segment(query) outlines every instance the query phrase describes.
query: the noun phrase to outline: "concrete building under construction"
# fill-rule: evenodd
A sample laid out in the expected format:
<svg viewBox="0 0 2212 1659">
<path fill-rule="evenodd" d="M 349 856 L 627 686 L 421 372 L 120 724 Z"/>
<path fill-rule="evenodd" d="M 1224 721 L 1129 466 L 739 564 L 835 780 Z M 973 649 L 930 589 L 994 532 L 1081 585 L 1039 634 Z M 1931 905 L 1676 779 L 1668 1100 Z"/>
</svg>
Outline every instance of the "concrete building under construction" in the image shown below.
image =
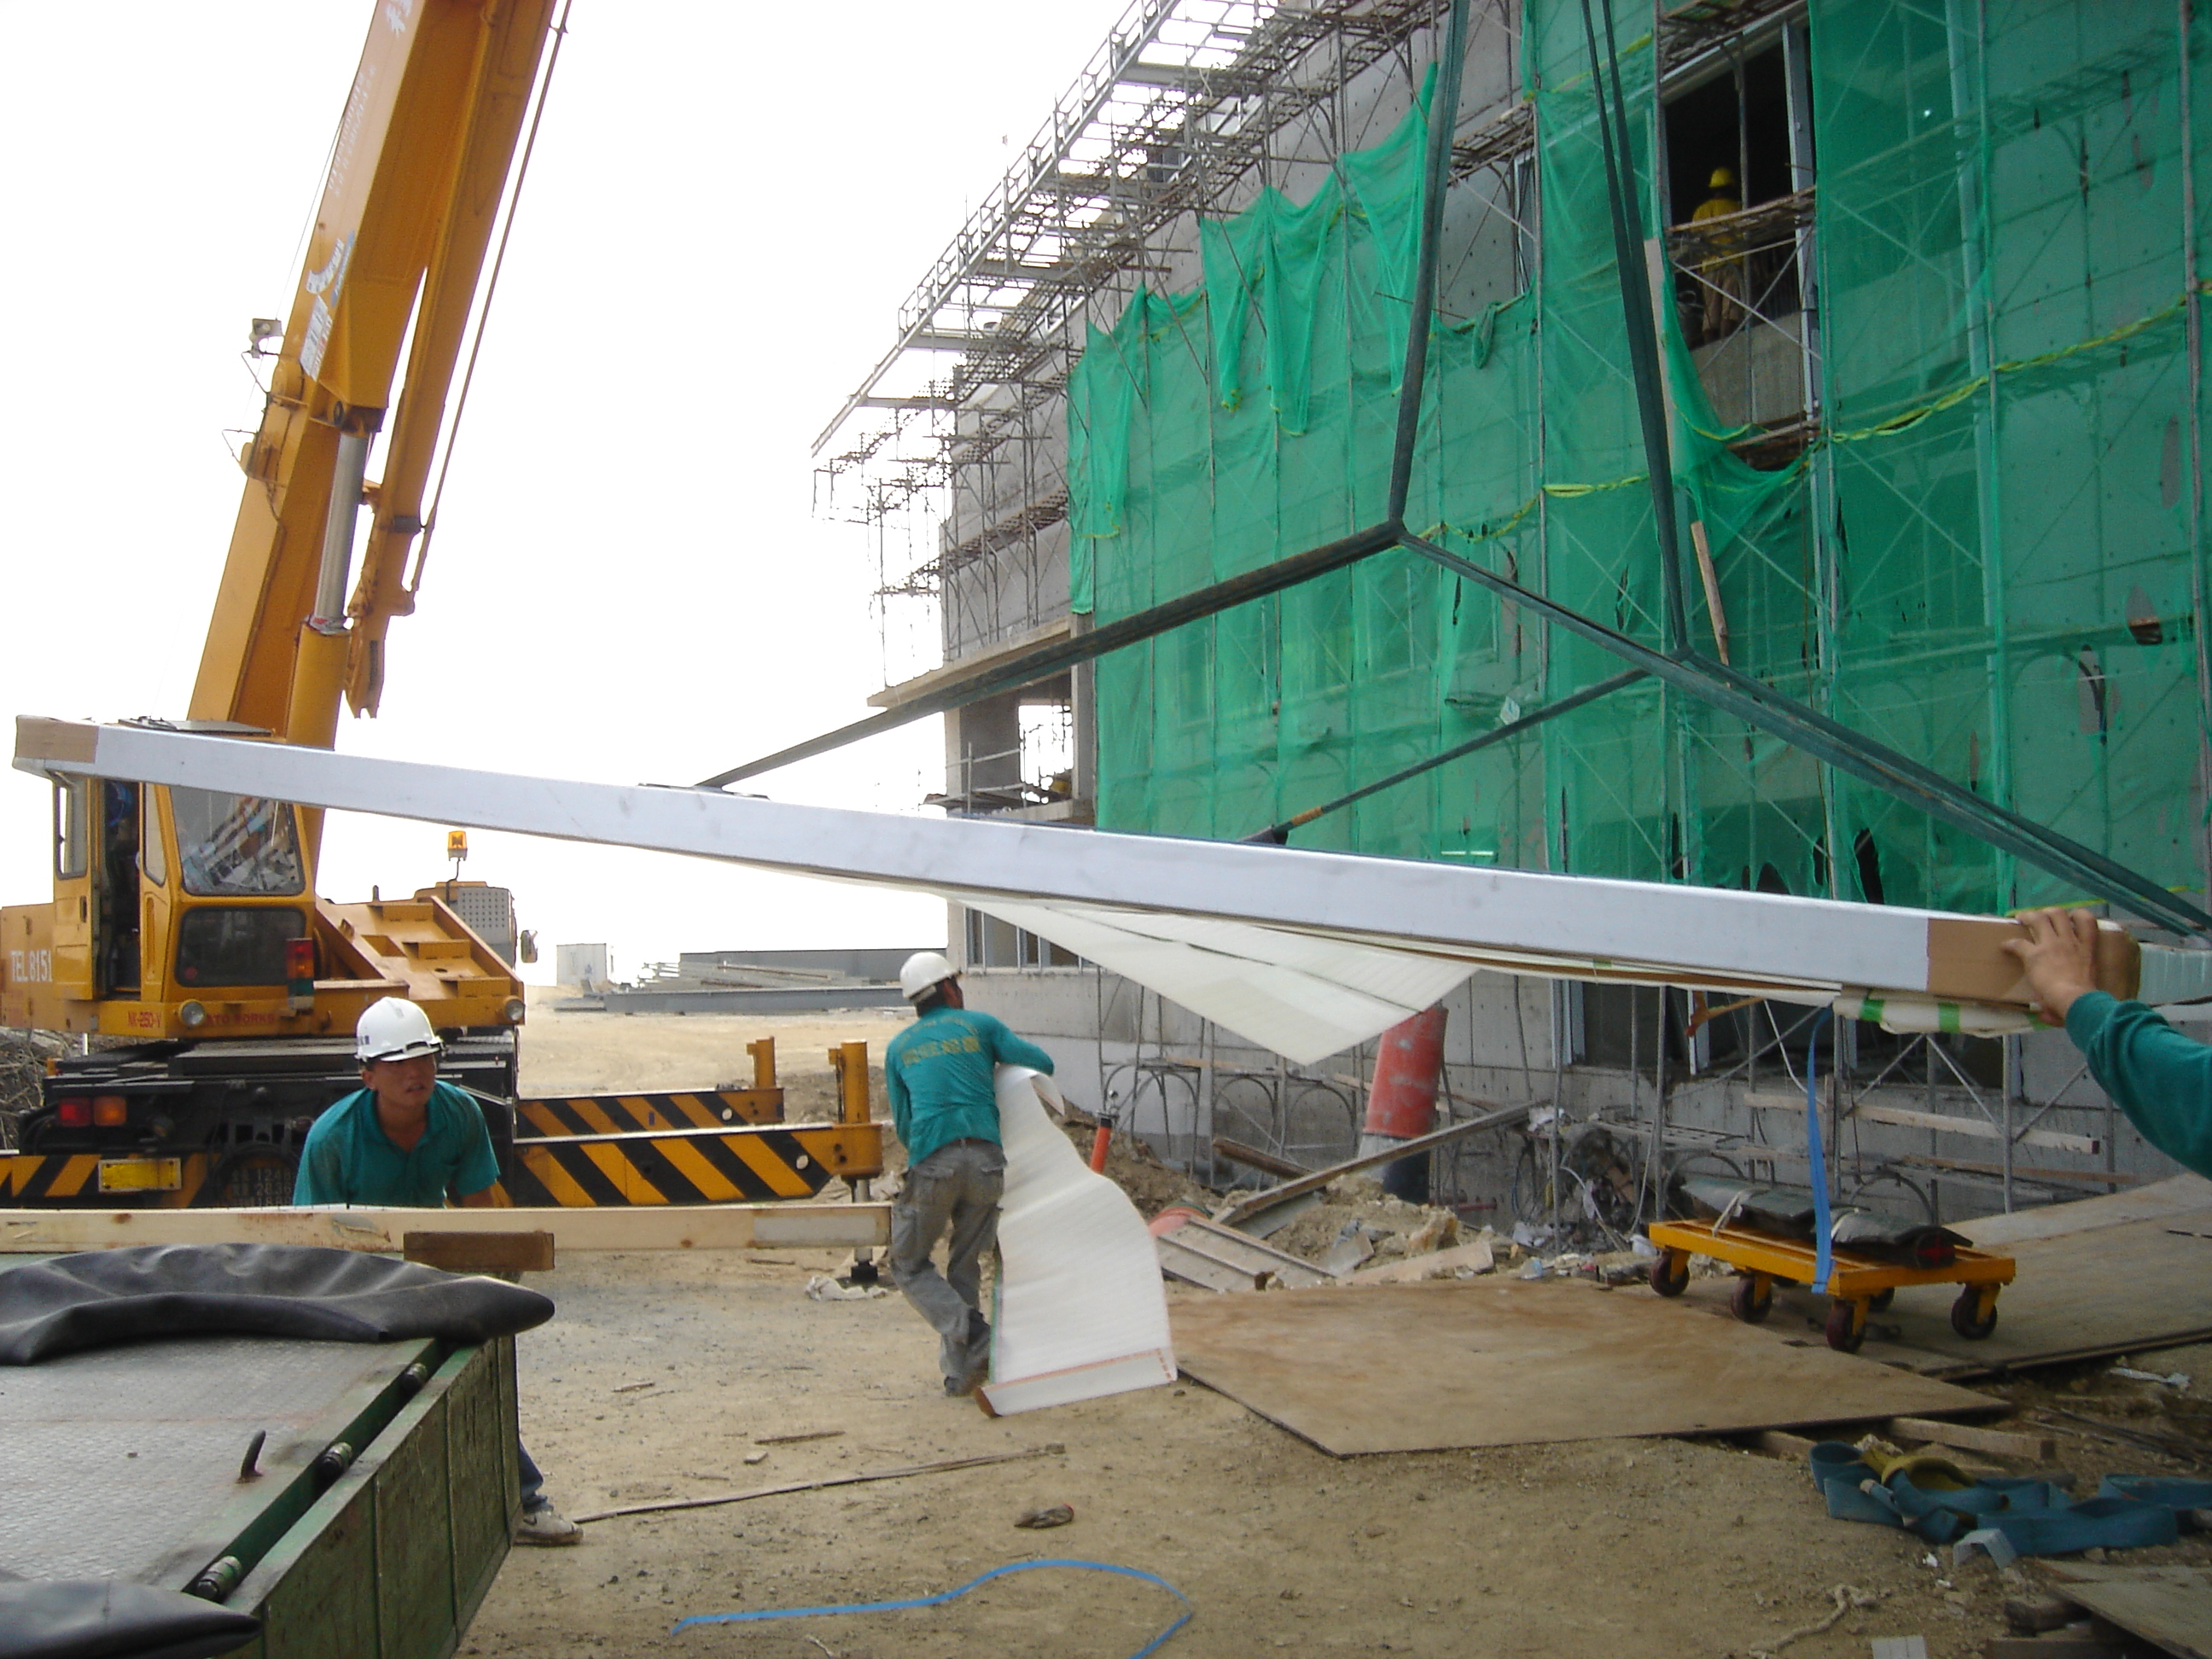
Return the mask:
<svg viewBox="0 0 2212 1659">
<path fill-rule="evenodd" d="M 876 538 L 887 623 L 932 617 L 942 663 L 878 694 L 881 708 L 948 702 L 945 810 L 1098 827 L 1977 911 L 2087 900 L 2154 927 L 2206 896 L 2209 709 L 2195 67 L 2207 43 L 2189 5 L 2024 0 L 1933 6 L 1866 0 L 1475 0 L 1455 55 L 1440 0 L 1137 0 L 900 312 L 885 354 L 823 434 L 823 501 Z M 1549 1130 L 1468 1141 L 1434 1172 L 1445 1191 L 1533 1223 L 1562 1204 L 1621 1223 L 1686 1170 L 1805 1182 L 1806 1052 L 1825 1013 L 1779 1003 L 1480 974 L 1449 999 L 1443 1111 L 1487 1102 L 1557 1103 Z M 2105 1191 L 2171 1171 L 2093 1085 L 2062 1036 L 1898 1036 L 1863 1019 L 1820 1045 L 1819 1090 L 1840 1196 L 1937 1218 Z M 1347 1153 L 1361 1131 L 1371 1054 L 1298 1067 L 1002 921 L 955 910 L 952 939 L 975 998 L 1056 1052 L 1072 1098 L 1118 1114 L 1173 1158 L 1207 1166 L 1221 1135 L 1312 1165 Z M 1424 204 L 1444 182 L 1411 474 L 1391 499 Z M 1181 624 L 1019 684 L 1041 650 L 1196 597 Z M 1237 583 L 1394 516 L 1407 531 L 1241 603 Z M 1644 405 L 1662 408 L 1670 487 L 1656 488 Z M 1647 288 L 1653 368 L 1635 352 L 1637 288 Z M 1630 646 L 1703 667 L 1658 674 Z M 1769 693 L 1811 714 L 1765 719 Z"/>
</svg>

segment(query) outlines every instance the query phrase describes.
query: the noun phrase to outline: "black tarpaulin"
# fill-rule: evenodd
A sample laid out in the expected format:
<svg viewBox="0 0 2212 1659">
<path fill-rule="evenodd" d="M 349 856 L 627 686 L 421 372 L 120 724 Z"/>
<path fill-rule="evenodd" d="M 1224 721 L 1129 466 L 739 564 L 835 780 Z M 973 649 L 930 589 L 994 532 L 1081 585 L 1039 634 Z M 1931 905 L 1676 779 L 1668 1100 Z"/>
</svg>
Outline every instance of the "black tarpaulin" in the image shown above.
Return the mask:
<svg viewBox="0 0 2212 1659">
<path fill-rule="evenodd" d="M 233 1651 L 253 1638 L 261 1630 L 258 1619 L 177 1591 L 118 1581 L 32 1581 L 0 1577 L 0 1659 L 207 1659 Z"/>
<path fill-rule="evenodd" d="M 551 1316 L 555 1304 L 544 1295 L 493 1279 L 453 1274 L 417 1264 L 325 1247 L 234 1244 L 137 1247 L 70 1255 L 0 1272 L 0 1364 L 26 1364 L 70 1352 L 156 1337 L 209 1334 L 251 1334 L 323 1340 L 378 1342 L 425 1337 L 471 1344 L 534 1328 Z"/>
</svg>

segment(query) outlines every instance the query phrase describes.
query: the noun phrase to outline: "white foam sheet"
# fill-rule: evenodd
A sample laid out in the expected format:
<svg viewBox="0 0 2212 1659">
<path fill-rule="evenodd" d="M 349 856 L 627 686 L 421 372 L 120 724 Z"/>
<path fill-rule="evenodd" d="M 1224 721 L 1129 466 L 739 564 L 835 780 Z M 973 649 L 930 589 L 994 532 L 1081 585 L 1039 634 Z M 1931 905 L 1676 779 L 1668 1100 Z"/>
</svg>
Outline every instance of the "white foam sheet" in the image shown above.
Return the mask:
<svg viewBox="0 0 2212 1659">
<path fill-rule="evenodd" d="M 1471 963 L 1217 919 L 1060 903 L 1022 903 L 960 896 L 963 902 L 1040 936 L 1174 1000 L 1252 1042 L 1305 1065 L 1357 1045 L 1438 1001 L 1474 971 Z"/>
<path fill-rule="evenodd" d="M 1118 1185 L 1091 1170 L 1046 1112 L 1039 1074 L 1022 1066 L 1000 1066 L 995 1080 L 1007 1172 L 998 1231 L 1000 1264 L 990 1382 L 980 1391 L 994 1414 L 1007 1415 L 1174 1382 L 1176 1377 L 1163 1279 L 1146 1224 Z"/>
</svg>

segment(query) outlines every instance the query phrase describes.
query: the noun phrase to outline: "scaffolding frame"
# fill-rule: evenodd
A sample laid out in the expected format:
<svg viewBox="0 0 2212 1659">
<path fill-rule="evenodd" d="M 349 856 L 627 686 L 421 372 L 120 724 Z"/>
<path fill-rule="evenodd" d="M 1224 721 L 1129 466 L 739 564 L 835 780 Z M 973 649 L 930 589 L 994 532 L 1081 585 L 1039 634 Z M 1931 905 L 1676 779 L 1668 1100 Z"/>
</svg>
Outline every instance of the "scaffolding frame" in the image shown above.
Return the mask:
<svg viewBox="0 0 2212 1659">
<path fill-rule="evenodd" d="M 1061 412 L 1066 384 L 1089 322 L 1105 320 L 1139 283 L 1196 252 L 1198 221 L 1231 215 L 1267 184 L 1352 146 L 1344 94 L 1372 65 L 1395 58 L 1413 82 L 1418 36 L 1441 25 L 1449 0 L 1324 0 L 1298 8 L 1258 0 L 1133 0 L 1038 131 L 900 307 L 893 343 L 851 392 L 816 441 L 817 509 L 865 526 L 878 566 L 875 603 L 887 636 L 892 603 L 913 599 L 939 606 L 939 645 L 948 662 L 1065 611 L 1065 593 L 1051 586 L 1052 537 L 1068 514 Z M 1455 146 L 1454 175 L 1510 167 L 1534 142 L 1527 105 L 1513 100 Z M 885 386 L 950 353 L 955 361 L 912 392 L 891 394 Z M 1482 0 L 1477 27 L 1511 33 L 1512 0 Z"/>
</svg>

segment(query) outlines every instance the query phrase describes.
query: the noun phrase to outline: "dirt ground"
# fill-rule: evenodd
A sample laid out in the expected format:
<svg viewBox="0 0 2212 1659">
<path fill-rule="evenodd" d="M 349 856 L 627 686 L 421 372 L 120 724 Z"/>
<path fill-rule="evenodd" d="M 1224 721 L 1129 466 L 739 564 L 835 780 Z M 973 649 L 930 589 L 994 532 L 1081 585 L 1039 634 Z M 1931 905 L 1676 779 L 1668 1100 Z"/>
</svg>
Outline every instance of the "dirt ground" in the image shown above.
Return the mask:
<svg viewBox="0 0 2212 1659">
<path fill-rule="evenodd" d="M 924 1659 L 976 1654 L 1115 1659 L 1135 1654 L 1183 1609 L 1163 1589 L 1127 1577 L 1059 1570 L 1019 1573 L 938 1608 L 669 1631 L 684 1615 L 922 1597 L 1024 1559 L 1071 1559 L 1134 1568 L 1168 1579 L 1196 1612 L 1161 1651 L 1168 1659 L 1352 1651 L 1445 1656 L 1752 1656 L 1829 1613 L 1837 1585 L 1878 1598 L 1785 1650 L 1795 1659 L 1866 1655 L 1870 1637 L 1920 1634 L 1936 1659 L 1971 1654 L 2002 1631 L 2007 1581 L 1981 1560 L 1961 1571 L 1909 1534 L 1830 1520 L 1801 1464 L 1716 1442 L 1607 1440 L 1524 1448 L 1335 1460 L 1193 1382 L 995 1422 L 940 1392 L 932 1335 L 899 1298 L 812 1302 L 805 1283 L 845 1260 L 829 1252 L 760 1251 L 689 1255 L 577 1256 L 531 1281 L 560 1304 L 555 1321 L 521 1339 L 522 1429 L 556 1499 L 571 1512 L 1050 1445 L 1035 1460 L 592 1523 L 577 1549 L 514 1551 L 462 1648 L 468 1655 L 676 1654 L 755 1659 Z M 2089 1421 L 2044 1420 L 2085 1497 L 2107 1469 L 2180 1474 L 2185 1465 L 2083 1430 L 2201 1437 L 2212 1418 L 2212 1348 L 2140 1357 L 2144 1370 L 2190 1373 L 2185 1389 L 2119 1379 L 2101 1362 L 1988 1390 Z M 648 1032 L 574 1033 L 533 1014 L 532 1086 L 582 1088 L 577 1066 L 651 1062 L 677 1082 L 713 1082 L 769 1023 L 653 1018 Z M 1067 1504 L 1073 1523 L 1046 1533 L 1016 1528 L 1022 1511 Z M 2212 1560 L 2212 1547 L 2189 1543 L 2115 1560 Z M 804 1046 L 820 1051 L 842 1033 L 811 1021 Z M 826 1430 L 836 1437 L 760 1447 L 760 1437 Z"/>
<path fill-rule="evenodd" d="M 795 1121 L 833 1116 L 836 1092 L 827 1051 L 847 1042 L 867 1041 L 872 1071 L 879 1077 L 884 1047 L 912 1016 L 904 1010 L 866 1010 L 830 1013 L 746 1016 L 560 1012 L 554 1005 L 579 994 L 572 988 L 527 987 L 529 1013 L 520 1040 L 520 1088 L 528 1096 L 750 1087 L 754 1066 L 746 1043 L 765 1036 L 775 1038 L 778 1073 L 787 1091 L 787 1115 Z"/>
</svg>

